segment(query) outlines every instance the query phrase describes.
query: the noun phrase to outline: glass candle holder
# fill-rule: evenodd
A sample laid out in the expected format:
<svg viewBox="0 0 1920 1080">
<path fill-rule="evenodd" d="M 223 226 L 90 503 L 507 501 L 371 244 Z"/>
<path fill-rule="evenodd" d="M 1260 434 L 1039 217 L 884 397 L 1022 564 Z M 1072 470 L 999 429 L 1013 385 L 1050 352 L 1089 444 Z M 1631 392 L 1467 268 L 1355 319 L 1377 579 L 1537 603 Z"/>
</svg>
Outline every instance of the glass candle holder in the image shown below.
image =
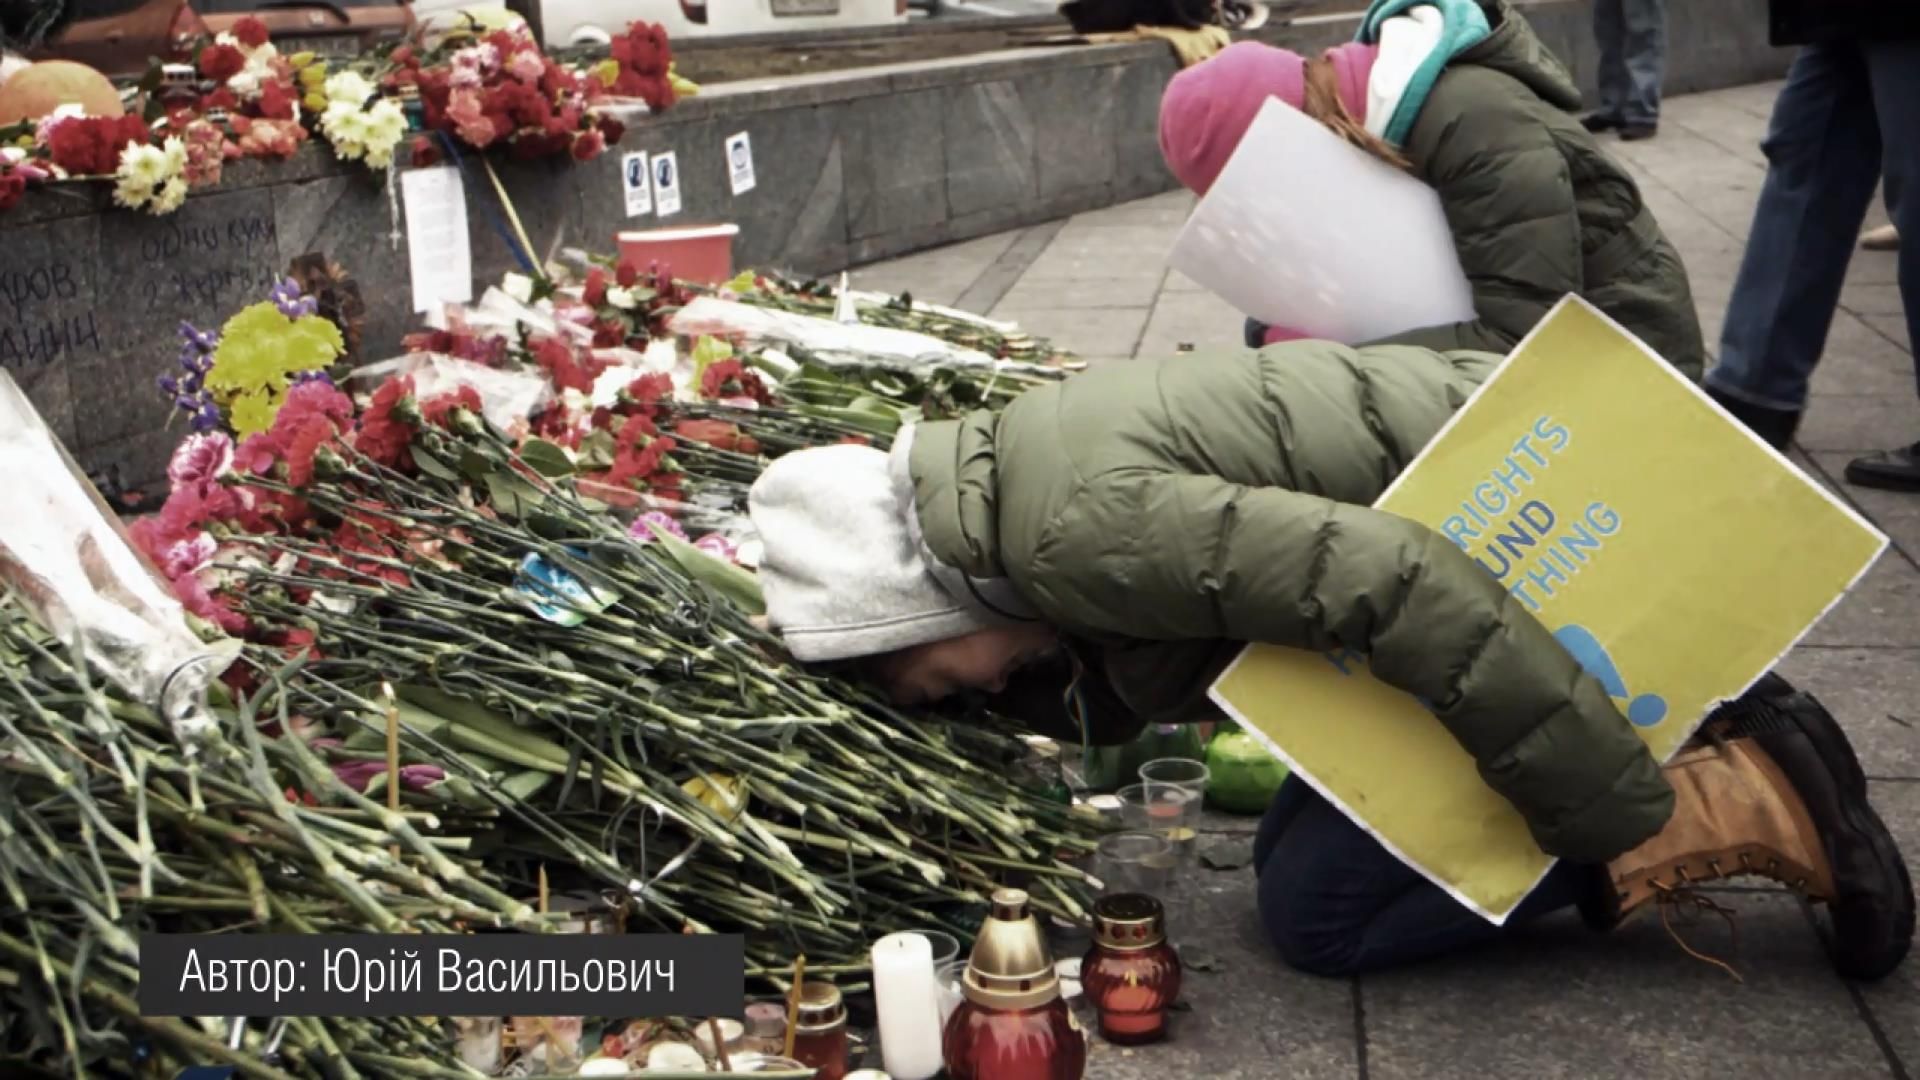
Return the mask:
<svg viewBox="0 0 1920 1080">
<path fill-rule="evenodd" d="M 1164 895 L 1171 885 L 1176 856 L 1172 842 L 1157 833 L 1128 831 L 1110 834 L 1100 840 L 1093 863 L 1093 876 L 1099 881 L 1102 893 L 1145 893 L 1151 895 Z"/>
<path fill-rule="evenodd" d="M 1118 794 L 1126 809 L 1126 823 L 1129 830 L 1151 832 L 1163 836 L 1173 844 L 1176 865 L 1189 865 L 1196 850 L 1203 802 L 1202 795 L 1182 786 L 1147 782 L 1122 788 Z"/>
<path fill-rule="evenodd" d="M 848 1068 L 849 1044 L 846 1012 L 841 992 L 836 986 L 822 982 L 806 982 L 802 987 L 794 1026 L 793 1057 L 806 1066 L 816 1069 L 815 1080 L 842 1080 Z"/>
<path fill-rule="evenodd" d="M 1151 897 L 1137 893 L 1103 896 L 1094 905 L 1095 943 L 1082 962 L 1081 981 L 1085 994 L 1097 1010 L 1101 1033 L 1107 1041 L 1120 1045 L 1136 1045 L 1158 1041 L 1167 1035 L 1168 1009 L 1177 1001 L 1183 974 L 1178 956 L 1166 940 L 1163 905 Z"/>
<path fill-rule="evenodd" d="M 964 978 L 967 962 L 956 958 L 936 967 L 936 987 L 939 995 L 940 1017 L 943 1031 L 952 1014 L 964 998 Z"/>
</svg>

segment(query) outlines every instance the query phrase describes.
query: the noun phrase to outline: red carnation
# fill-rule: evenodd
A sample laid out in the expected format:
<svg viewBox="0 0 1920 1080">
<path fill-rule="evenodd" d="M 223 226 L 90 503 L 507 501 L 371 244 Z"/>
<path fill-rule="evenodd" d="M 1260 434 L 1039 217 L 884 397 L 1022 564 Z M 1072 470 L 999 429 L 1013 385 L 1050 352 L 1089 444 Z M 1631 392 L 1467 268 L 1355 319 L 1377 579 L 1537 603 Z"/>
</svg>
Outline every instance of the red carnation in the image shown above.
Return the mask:
<svg viewBox="0 0 1920 1080">
<path fill-rule="evenodd" d="M 258 17 L 248 16 L 238 21 L 234 26 L 232 32 L 234 37 L 249 49 L 255 49 L 267 43 L 269 39 L 269 32 L 265 24 Z"/>
<path fill-rule="evenodd" d="M 288 483 L 297 488 L 306 486 L 314 478 L 314 459 L 319 450 L 337 434 L 331 422 L 323 415 L 310 415 L 293 434 L 287 449 Z"/>
<path fill-rule="evenodd" d="M 598 308 L 605 306 L 607 287 L 605 271 L 598 266 L 589 271 L 583 290 L 583 300 L 589 307 Z"/>
<path fill-rule="evenodd" d="M 375 461 L 393 468 L 411 463 L 408 449 L 415 431 L 414 426 L 401 415 L 403 405 L 412 398 L 414 381 L 405 375 L 387 380 L 377 389 L 367 410 L 363 415 L 355 443 L 356 450 Z"/>
<path fill-rule="evenodd" d="M 611 117 L 601 117 L 598 122 L 598 127 L 604 138 L 607 145 L 617 145 L 625 135 L 625 126 L 618 120 Z"/>
<path fill-rule="evenodd" d="M 605 149 L 606 143 L 601 133 L 596 130 L 590 130 L 573 139 L 572 148 L 572 156 L 577 161 L 590 161 L 599 156 Z"/>
<path fill-rule="evenodd" d="M 591 345 L 595 348 L 615 348 L 624 345 L 627 340 L 627 330 L 618 320 L 601 320 L 594 323 L 594 334 Z"/>
<path fill-rule="evenodd" d="M 392 50 L 389 56 L 391 61 L 395 64 L 411 68 L 419 67 L 419 62 L 414 49 L 412 45 L 402 45 Z"/>
<path fill-rule="evenodd" d="M 223 86 L 202 97 L 200 105 L 203 110 L 208 111 L 216 109 L 231 111 L 238 108 L 238 102 L 231 90 Z"/>
<path fill-rule="evenodd" d="M 18 203 L 25 191 L 26 183 L 23 177 L 12 171 L 0 173 L 0 213 L 8 210 Z"/>
<path fill-rule="evenodd" d="M 294 118 L 296 101 L 294 96 L 287 88 L 277 81 L 271 81 L 263 84 L 261 88 L 258 103 L 261 116 L 269 119 L 290 120 Z"/>
<path fill-rule="evenodd" d="M 616 274 L 618 284 L 624 288 L 631 288 L 639 281 L 639 270 L 631 263 L 623 260 L 617 265 Z"/>
<path fill-rule="evenodd" d="M 204 47 L 199 54 L 198 65 L 202 75 L 222 85 L 246 67 L 246 57 L 234 45 L 216 44 Z"/>
<path fill-rule="evenodd" d="M 421 405 L 421 412 L 426 422 L 444 427 L 448 426 L 456 409 L 464 409 L 478 416 L 482 410 L 482 401 L 477 391 L 472 386 L 462 385 L 457 390 L 437 395 Z"/>
</svg>

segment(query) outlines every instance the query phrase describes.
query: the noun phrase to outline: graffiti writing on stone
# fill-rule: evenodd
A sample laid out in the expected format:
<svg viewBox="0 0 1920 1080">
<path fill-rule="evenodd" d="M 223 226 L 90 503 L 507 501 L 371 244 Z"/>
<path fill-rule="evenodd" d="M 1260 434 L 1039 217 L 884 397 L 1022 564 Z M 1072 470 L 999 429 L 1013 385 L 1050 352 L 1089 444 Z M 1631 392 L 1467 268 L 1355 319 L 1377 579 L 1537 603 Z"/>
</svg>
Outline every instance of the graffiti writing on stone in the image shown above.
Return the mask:
<svg viewBox="0 0 1920 1080">
<path fill-rule="evenodd" d="M 83 275 L 72 263 L 58 258 L 35 262 L 23 261 L 0 269 L 0 307 L 7 317 L 0 324 L 0 369 L 27 371 L 40 369 L 67 355 L 100 350 L 101 342 L 96 316 L 82 290 Z M 87 310 L 75 310 L 75 305 L 85 306 Z"/>
</svg>

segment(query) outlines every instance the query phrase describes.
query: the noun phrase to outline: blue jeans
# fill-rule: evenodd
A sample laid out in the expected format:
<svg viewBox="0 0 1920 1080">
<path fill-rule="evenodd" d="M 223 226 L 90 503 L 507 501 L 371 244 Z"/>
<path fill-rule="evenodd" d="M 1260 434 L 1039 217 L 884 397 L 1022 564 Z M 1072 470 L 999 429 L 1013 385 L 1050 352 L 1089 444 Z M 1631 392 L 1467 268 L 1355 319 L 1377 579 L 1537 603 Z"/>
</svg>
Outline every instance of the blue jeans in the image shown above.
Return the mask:
<svg viewBox="0 0 1920 1080">
<path fill-rule="evenodd" d="M 1808 46 L 1797 56 L 1775 105 L 1763 149 L 1769 161 L 1749 240 L 1728 308 L 1718 364 L 1706 376 L 1709 387 L 1750 404 L 1788 411 L 1804 408 L 1813 371 L 1822 353 L 1876 181 L 1884 180 L 1885 200 L 1901 239 L 1897 270 L 1911 344 L 1920 349 L 1920 41 Z"/>
<path fill-rule="evenodd" d="M 1504 928 L 1495 926 L 1461 904 L 1405 864 L 1297 777 L 1287 778 L 1262 822 L 1253 850 L 1260 916 L 1270 938 L 1289 966 L 1313 974 L 1345 977 L 1392 968 L 1485 943 L 1538 916 L 1574 905 L 1589 869 L 1560 863 L 1508 919 Z"/>
<path fill-rule="evenodd" d="M 1666 53 L 1666 0 L 1594 0 L 1593 25 L 1599 53 L 1597 77 L 1600 92 L 1597 113 L 1628 125 L 1654 125 L 1658 122 Z"/>
</svg>

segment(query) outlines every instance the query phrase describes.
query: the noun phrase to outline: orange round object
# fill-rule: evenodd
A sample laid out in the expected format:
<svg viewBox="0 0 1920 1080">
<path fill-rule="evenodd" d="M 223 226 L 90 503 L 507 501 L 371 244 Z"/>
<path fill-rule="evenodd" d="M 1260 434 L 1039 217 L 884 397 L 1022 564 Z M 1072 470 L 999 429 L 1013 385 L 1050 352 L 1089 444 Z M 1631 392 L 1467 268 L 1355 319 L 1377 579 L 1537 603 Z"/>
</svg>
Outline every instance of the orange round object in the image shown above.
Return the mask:
<svg viewBox="0 0 1920 1080">
<path fill-rule="evenodd" d="M 51 113 L 61 105 L 76 104 L 89 116 L 115 118 L 124 114 L 119 93 L 105 75 L 86 65 L 70 61 L 53 60 L 35 63 L 17 72 L 0 87 L 0 125 L 9 125 L 25 120 L 36 120 Z"/>
</svg>

